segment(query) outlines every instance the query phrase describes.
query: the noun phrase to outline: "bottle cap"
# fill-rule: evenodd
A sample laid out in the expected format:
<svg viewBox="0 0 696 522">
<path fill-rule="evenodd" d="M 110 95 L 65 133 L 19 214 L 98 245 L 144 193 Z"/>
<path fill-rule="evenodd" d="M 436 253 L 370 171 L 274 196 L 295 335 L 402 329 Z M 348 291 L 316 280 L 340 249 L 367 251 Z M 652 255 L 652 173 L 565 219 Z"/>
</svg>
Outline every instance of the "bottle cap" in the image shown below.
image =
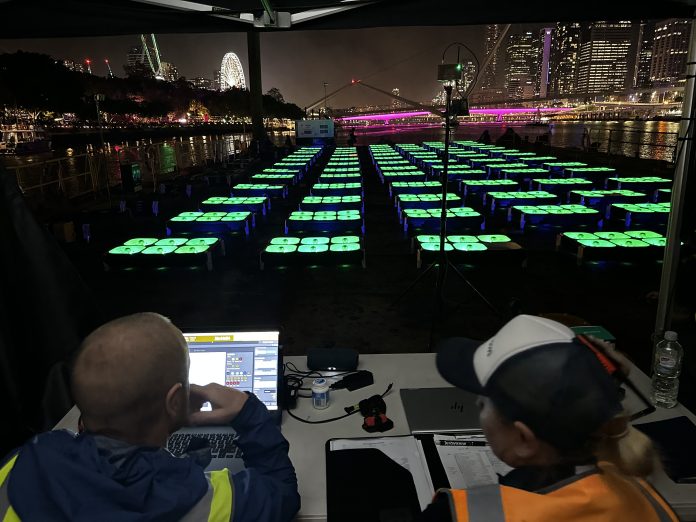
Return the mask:
<svg viewBox="0 0 696 522">
<path fill-rule="evenodd" d="M 664 339 L 670 341 L 677 341 L 678 337 L 678 335 L 676 332 L 672 331 L 666 331 L 664 335 Z"/>
</svg>

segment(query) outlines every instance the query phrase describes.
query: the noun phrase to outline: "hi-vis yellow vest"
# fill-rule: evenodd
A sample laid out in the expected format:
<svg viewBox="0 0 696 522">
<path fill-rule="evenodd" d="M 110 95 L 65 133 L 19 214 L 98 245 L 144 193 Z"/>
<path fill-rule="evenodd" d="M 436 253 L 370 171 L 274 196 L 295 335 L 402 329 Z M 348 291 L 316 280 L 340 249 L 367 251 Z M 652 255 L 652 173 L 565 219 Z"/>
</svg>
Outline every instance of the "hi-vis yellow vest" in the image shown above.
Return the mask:
<svg viewBox="0 0 696 522">
<path fill-rule="evenodd" d="M 678 518 L 667 504 L 653 488 L 644 481 L 620 475 L 611 464 L 601 463 L 597 472 L 575 476 L 541 492 L 531 492 L 506 486 L 496 485 L 478 487 L 467 490 L 442 490 L 438 493 L 449 496 L 453 522 L 655 522 L 678 522 Z"/>
<path fill-rule="evenodd" d="M 233 513 L 233 489 L 230 476 L 227 469 L 216 471 L 211 471 L 208 477 L 209 483 L 209 490 L 205 495 L 182 520 L 188 522 L 204 520 L 211 522 L 231 522 Z M 0 522 L 22 522 L 10 503 L 8 496 L 8 485 L 10 473 L 19 455 L 14 455 L 0 470 Z"/>
</svg>

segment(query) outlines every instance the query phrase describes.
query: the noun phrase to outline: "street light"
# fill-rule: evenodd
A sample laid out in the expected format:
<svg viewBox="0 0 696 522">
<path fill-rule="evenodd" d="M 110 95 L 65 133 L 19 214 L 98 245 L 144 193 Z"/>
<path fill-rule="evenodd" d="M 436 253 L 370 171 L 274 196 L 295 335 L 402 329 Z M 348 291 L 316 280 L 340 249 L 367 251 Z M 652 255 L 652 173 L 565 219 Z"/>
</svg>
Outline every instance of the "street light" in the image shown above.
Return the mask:
<svg viewBox="0 0 696 522">
<path fill-rule="evenodd" d="M 324 115 L 326 118 L 327 108 L 327 94 L 326 89 L 328 84 L 325 80 L 323 83 L 324 89 Z"/>
</svg>

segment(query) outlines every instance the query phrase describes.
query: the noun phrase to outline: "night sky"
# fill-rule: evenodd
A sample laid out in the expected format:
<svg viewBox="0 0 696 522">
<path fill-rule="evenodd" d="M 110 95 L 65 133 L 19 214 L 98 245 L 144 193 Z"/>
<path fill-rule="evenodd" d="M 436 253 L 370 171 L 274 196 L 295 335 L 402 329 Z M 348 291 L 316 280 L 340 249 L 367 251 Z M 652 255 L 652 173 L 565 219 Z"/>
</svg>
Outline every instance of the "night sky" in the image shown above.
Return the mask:
<svg viewBox="0 0 696 522">
<path fill-rule="evenodd" d="M 450 43 L 458 41 L 467 45 L 483 60 L 483 39 L 485 26 L 382 28 L 333 31 L 304 31 L 261 33 L 263 92 L 277 86 L 286 99 L 303 107 L 323 97 L 323 81 L 328 82 L 327 93 L 357 78 L 386 90 L 398 87 L 402 96 L 419 101 L 429 100 L 437 91 L 436 70 L 445 47 Z M 190 78 L 199 76 L 212 78 L 213 70 L 218 69 L 224 53 L 232 51 L 238 54 L 248 78 L 246 33 L 199 34 L 157 35 L 162 60 L 172 62 L 178 69 L 180 75 Z M 138 35 L 114 37 L 57 39 L 0 40 L 0 53 L 20 50 L 45 53 L 60 58 L 83 60 L 88 57 L 93 60 L 93 73 L 106 75 L 103 59 L 108 58 L 116 76 L 124 76 L 123 67 L 129 47 L 140 42 Z M 338 94 L 328 105 L 336 107 L 369 104 L 389 104 L 390 98 L 360 87 L 353 87 Z M 510 33 L 532 28 L 528 25 L 512 26 Z M 456 61 L 456 49 L 446 56 L 448 62 Z"/>
</svg>

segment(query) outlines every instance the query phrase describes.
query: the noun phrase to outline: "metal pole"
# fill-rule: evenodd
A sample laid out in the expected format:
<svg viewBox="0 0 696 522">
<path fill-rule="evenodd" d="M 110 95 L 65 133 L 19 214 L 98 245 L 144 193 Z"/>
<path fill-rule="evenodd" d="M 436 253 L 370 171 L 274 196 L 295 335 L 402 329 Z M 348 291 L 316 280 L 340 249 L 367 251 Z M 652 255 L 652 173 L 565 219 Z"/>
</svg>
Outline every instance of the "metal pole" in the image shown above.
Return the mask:
<svg viewBox="0 0 696 522">
<path fill-rule="evenodd" d="M 444 85 L 446 95 L 445 116 L 446 120 L 445 125 L 445 140 L 442 175 L 441 181 L 442 187 L 442 195 L 440 221 L 440 242 L 438 276 L 436 286 L 436 290 L 438 306 L 438 316 L 442 306 L 443 295 L 442 294 L 445 280 L 447 265 L 447 254 L 445 249 L 446 237 L 447 205 L 448 183 L 448 163 L 450 128 L 450 113 L 452 85 Z"/>
<path fill-rule="evenodd" d="M 324 114 L 326 118 L 327 108 L 327 93 L 326 89 L 328 84 L 325 80 L 323 83 L 324 89 Z"/>
<path fill-rule="evenodd" d="M 679 262 L 680 233 L 683 209 L 685 201 L 685 184 L 690 170 L 688 160 L 693 155 L 693 139 L 696 114 L 696 105 L 694 84 L 696 80 L 696 24 L 692 21 L 688 56 L 682 115 L 679 133 L 682 140 L 681 144 L 682 148 L 676 163 L 671 196 L 671 209 L 668 222 L 664 255 L 655 328 L 655 339 L 671 326 L 671 315 L 674 297 L 674 290 Z"/>
<path fill-rule="evenodd" d="M 263 124 L 262 80 L 261 74 L 260 41 L 260 33 L 257 31 L 247 31 L 247 37 L 249 68 L 249 85 L 251 97 L 252 127 L 252 133 L 253 137 L 260 142 L 265 138 L 265 130 Z"/>
</svg>

